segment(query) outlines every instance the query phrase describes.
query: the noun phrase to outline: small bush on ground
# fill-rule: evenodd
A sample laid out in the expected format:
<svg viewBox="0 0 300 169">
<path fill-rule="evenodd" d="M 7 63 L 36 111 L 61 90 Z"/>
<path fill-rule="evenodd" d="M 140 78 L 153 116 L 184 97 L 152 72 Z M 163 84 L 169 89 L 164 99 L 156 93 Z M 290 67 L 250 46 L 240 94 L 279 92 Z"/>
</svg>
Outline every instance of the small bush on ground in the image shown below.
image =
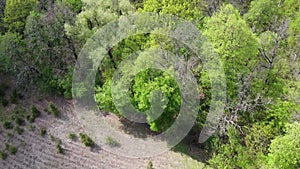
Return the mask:
<svg viewBox="0 0 300 169">
<path fill-rule="evenodd" d="M 86 134 L 82 133 L 79 134 L 81 142 L 86 146 L 88 147 L 92 147 L 94 144 L 93 140 Z"/>
<path fill-rule="evenodd" d="M 7 158 L 7 154 L 5 152 L 1 151 L 0 152 L 0 157 L 3 161 L 4 160 Z"/>
<path fill-rule="evenodd" d="M 40 130 L 40 134 L 43 138 L 45 136 L 47 131 L 46 130 L 45 128 L 41 128 Z"/>
<path fill-rule="evenodd" d="M 17 103 L 19 98 L 19 94 L 18 94 L 16 89 L 14 89 L 10 96 L 10 101 L 12 104 L 16 104 Z"/>
<path fill-rule="evenodd" d="M 74 141 L 76 139 L 76 135 L 74 133 L 70 133 L 68 137 L 69 137 L 70 140 Z"/>
<path fill-rule="evenodd" d="M 40 116 L 41 112 L 40 114 L 40 111 L 34 106 L 31 107 L 32 116 L 34 119 Z"/>
<path fill-rule="evenodd" d="M 3 127 L 6 129 L 13 129 L 13 124 L 11 122 L 7 121 L 6 120 L 3 124 Z"/>
<path fill-rule="evenodd" d="M 59 109 L 53 104 L 55 103 L 50 102 L 49 105 L 49 110 L 51 114 L 55 117 L 58 117 L 60 112 L 59 113 Z"/>
<path fill-rule="evenodd" d="M 153 165 L 152 161 L 149 161 L 147 165 L 147 169 L 154 169 L 153 166 Z"/>
<path fill-rule="evenodd" d="M 25 120 L 24 120 L 20 117 L 17 116 L 15 119 L 15 123 L 18 125 L 23 126 L 25 125 Z"/>
<path fill-rule="evenodd" d="M 8 150 L 10 154 L 14 155 L 15 154 L 17 153 L 18 149 L 14 146 L 7 143 L 4 145 L 6 146 L 6 150 Z"/>
<path fill-rule="evenodd" d="M 24 131 L 24 130 L 18 126 L 17 125 L 14 129 L 14 131 L 18 133 L 20 136 Z"/>
<path fill-rule="evenodd" d="M 57 153 L 62 154 L 64 154 L 64 150 L 61 145 L 60 143 L 57 143 L 56 147 Z"/>
</svg>

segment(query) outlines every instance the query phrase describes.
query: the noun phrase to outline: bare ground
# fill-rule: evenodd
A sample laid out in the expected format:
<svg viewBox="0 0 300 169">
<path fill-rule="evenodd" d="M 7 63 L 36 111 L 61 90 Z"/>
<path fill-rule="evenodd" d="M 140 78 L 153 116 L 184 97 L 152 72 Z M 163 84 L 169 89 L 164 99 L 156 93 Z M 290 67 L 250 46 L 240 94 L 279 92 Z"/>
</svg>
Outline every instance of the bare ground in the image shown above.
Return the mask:
<svg viewBox="0 0 300 169">
<path fill-rule="evenodd" d="M 6 133 L 10 132 L 13 133 L 13 130 L 4 130 L 1 124 L 0 141 L 0 150 L 5 149 L 4 144 L 9 143 L 17 146 L 18 148 L 16 155 L 9 155 L 6 160 L 0 160 L 0 168 L 7 169 L 61 169 L 131 169 L 146 169 L 149 161 L 152 161 L 154 169 L 177 169 L 203 168 L 204 164 L 197 161 L 188 156 L 177 152 L 169 151 L 156 157 L 145 159 L 146 158 L 134 159 L 128 158 L 116 155 L 101 149 L 101 145 L 96 146 L 93 148 L 84 147 L 82 143 L 78 140 L 72 141 L 68 138 L 69 133 L 75 133 L 84 132 L 79 123 L 74 112 L 72 102 L 59 97 L 50 97 L 32 96 L 27 98 L 23 98 L 22 103 L 18 103 L 28 108 L 32 105 L 35 105 L 42 113 L 41 117 L 37 118 L 33 124 L 36 128 L 33 132 L 28 123 L 24 129 L 24 133 L 19 135 L 15 132 L 13 137 L 9 138 Z M 121 121 L 116 117 L 112 115 L 107 115 L 107 120 L 116 127 L 121 128 L 128 133 L 142 137 L 141 132 L 135 131 L 136 127 L 133 127 Z M 61 111 L 61 118 L 56 118 L 48 114 L 43 110 L 48 107 L 49 102 L 54 102 Z M 65 154 L 58 154 L 56 148 L 56 142 L 59 138 L 62 142 L 62 146 L 65 151 Z M 40 128 L 47 128 L 47 133 L 43 138 L 40 134 Z M 16 105 L 10 105 L 3 113 L 10 113 L 11 109 Z M 201 150 L 193 149 L 192 153 L 201 154 Z M 144 128 L 139 129 L 144 130 L 148 130 Z M 150 131 L 143 131 L 146 133 Z"/>
</svg>

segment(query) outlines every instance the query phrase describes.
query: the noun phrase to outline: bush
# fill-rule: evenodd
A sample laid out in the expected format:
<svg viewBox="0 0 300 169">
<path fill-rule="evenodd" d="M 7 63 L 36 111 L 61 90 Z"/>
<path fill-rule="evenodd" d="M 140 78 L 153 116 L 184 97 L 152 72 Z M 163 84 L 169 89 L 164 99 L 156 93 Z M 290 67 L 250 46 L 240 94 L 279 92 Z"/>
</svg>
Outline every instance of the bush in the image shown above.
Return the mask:
<svg viewBox="0 0 300 169">
<path fill-rule="evenodd" d="M 57 153 L 62 154 L 64 154 L 64 150 L 59 142 L 56 146 L 57 152 Z"/>
<path fill-rule="evenodd" d="M 16 117 L 15 119 L 15 123 L 18 125 L 24 126 L 25 124 L 25 120 L 24 120 L 20 117 Z"/>
<path fill-rule="evenodd" d="M 10 96 L 10 101 L 12 104 L 16 104 L 18 102 L 19 96 L 16 89 L 14 89 Z"/>
<path fill-rule="evenodd" d="M 110 146 L 111 147 L 117 147 L 121 145 L 116 141 L 116 140 L 111 137 L 106 137 L 106 144 Z"/>
<path fill-rule="evenodd" d="M 13 124 L 10 122 L 6 121 L 3 123 L 3 127 L 6 129 L 13 129 Z"/>
<path fill-rule="evenodd" d="M 86 146 L 88 147 L 92 147 L 94 144 L 93 140 L 86 134 L 82 133 L 79 134 L 81 142 Z"/>
<path fill-rule="evenodd" d="M 147 165 L 147 169 L 154 169 L 153 166 L 153 165 L 152 161 L 149 161 Z"/>
<path fill-rule="evenodd" d="M 3 99 L 5 98 L 1 99 L 1 102 L 4 107 L 8 106 L 9 102 L 5 99 Z"/>
<path fill-rule="evenodd" d="M 41 112 L 34 106 L 31 107 L 32 116 L 34 119 L 40 116 Z"/>
<path fill-rule="evenodd" d="M 6 150 L 8 150 L 10 154 L 15 155 L 13 154 L 17 154 L 15 153 L 19 150 L 14 146 L 6 143 Z"/>
<path fill-rule="evenodd" d="M 20 135 L 24 132 L 24 130 L 18 126 L 16 126 L 14 130 Z"/>
<path fill-rule="evenodd" d="M 45 136 L 47 132 L 45 128 L 41 128 L 40 130 L 40 134 L 43 138 Z"/>
<path fill-rule="evenodd" d="M 58 117 L 59 115 L 59 110 L 51 101 L 49 104 L 49 110 L 51 113 L 51 115 L 52 113 L 54 117 Z"/>
<path fill-rule="evenodd" d="M 7 154 L 5 152 L 1 151 L 0 152 L 0 157 L 3 161 L 4 160 L 7 158 Z"/>
<path fill-rule="evenodd" d="M 76 139 L 76 135 L 74 133 L 70 133 L 69 135 L 69 139 L 74 141 Z"/>
</svg>

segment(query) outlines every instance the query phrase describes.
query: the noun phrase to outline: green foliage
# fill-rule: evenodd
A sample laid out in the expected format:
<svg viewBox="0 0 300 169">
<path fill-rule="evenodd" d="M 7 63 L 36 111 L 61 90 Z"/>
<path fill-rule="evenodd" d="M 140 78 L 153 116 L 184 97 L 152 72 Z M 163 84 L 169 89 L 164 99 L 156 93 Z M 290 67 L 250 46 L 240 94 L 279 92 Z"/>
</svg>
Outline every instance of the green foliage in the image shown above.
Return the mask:
<svg viewBox="0 0 300 169">
<path fill-rule="evenodd" d="M 16 126 L 14 129 L 14 131 L 18 133 L 20 136 L 24 131 L 24 129 L 19 127 L 20 126 Z"/>
<path fill-rule="evenodd" d="M 40 130 L 40 134 L 43 138 L 45 136 L 47 132 L 46 128 L 41 128 Z"/>
<path fill-rule="evenodd" d="M 152 161 L 148 161 L 147 168 L 148 169 L 154 169 L 153 166 L 153 165 Z"/>
<path fill-rule="evenodd" d="M 41 114 L 41 112 L 34 106 L 32 106 L 31 109 L 32 116 L 34 119 L 40 116 Z"/>
<path fill-rule="evenodd" d="M 286 130 L 286 134 L 278 137 L 273 140 L 272 141 L 270 147 L 270 152 L 268 155 L 267 160 L 269 167 L 269 168 L 290 169 L 299 168 L 300 164 L 300 123 L 298 122 L 294 122 L 296 123 L 288 124 Z"/>
<path fill-rule="evenodd" d="M 168 0 L 161 1 L 157 0 L 145 0 L 143 5 L 143 9 L 139 9 L 139 11 L 148 12 L 152 12 L 166 14 L 170 14 L 175 15 L 188 20 L 192 20 L 196 22 L 198 24 L 200 24 L 202 14 L 200 9 L 198 5 L 199 1 L 195 0 Z"/>
<path fill-rule="evenodd" d="M 6 121 L 3 122 L 3 127 L 6 129 L 13 129 L 13 125 L 12 122 Z"/>
<path fill-rule="evenodd" d="M 5 152 L 1 151 L 0 152 L 0 157 L 3 161 L 4 160 L 7 158 L 7 154 Z"/>
<path fill-rule="evenodd" d="M 15 122 L 17 125 L 24 126 L 25 124 L 25 120 L 21 117 L 17 116 L 15 120 Z"/>
<path fill-rule="evenodd" d="M 82 133 L 79 133 L 79 136 L 82 143 L 87 147 L 92 147 L 94 144 L 93 140 L 86 134 Z"/>
<path fill-rule="evenodd" d="M 112 81 L 111 80 L 107 80 L 102 87 L 97 87 L 96 90 L 95 99 L 98 104 L 99 108 L 106 111 L 115 113 L 115 114 L 119 115 L 119 114 L 113 102 L 113 100 L 111 94 L 111 85 Z"/>
<path fill-rule="evenodd" d="M 14 89 L 11 94 L 10 97 L 10 101 L 12 104 L 16 104 L 17 103 L 19 98 L 19 94 L 18 94 L 16 89 Z"/>
<path fill-rule="evenodd" d="M 19 34 L 15 33 L 9 33 L 9 32 L 4 35 L 0 35 L 0 71 L 7 72 L 15 72 L 16 70 L 14 66 L 16 61 L 16 58 L 18 58 L 21 51 L 22 42 L 21 37 Z"/>
<path fill-rule="evenodd" d="M 77 13 L 80 13 L 82 9 L 83 5 L 83 4 L 82 0 L 66 0 L 66 2 L 71 8 L 71 9 Z"/>
<path fill-rule="evenodd" d="M 69 133 L 69 134 L 68 138 L 73 141 L 76 139 L 76 134 L 72 133 Z"/>
<path fill-rule="evenodd" d="M 69 36 L 74 36 L 79 43 L 79 44 L 83 45 L 88 38 L 99 28 L 103 26 L 107 23 L 118 18 L 121 15 L 129 14 L 133 12 L 133 8 L 129 2 L 130 1 L 124 0 L 115 1 L 99 0 L 82 0 L 83 4 L 82 11 L 76 16 L 76 20 L 74 25 L 66 24 L 65 27 L 67 32 Z"/>
<path fill-rule="evenodd" d="M 204 34 L 208 36 L 215 48 L 223 62 L 226 76 L 227 84 L 227 92 L 228 98 L 231 103 L 234 103 L 234 99 L 238 96 L 239 89 L 239 85 L 242 81 L 253 69 L 257 65 L 258 61 L 258 40 L 254 34 L 240 15 L 238 11 L 231 5 L 225 5 L 221 7 L 220 11 L 207 20 L 205 27 Z"/>
<path fill-rule="evenodd" d="M 8 106 L 9 102 L 5 99 L 1 98 L 3 99 L 0 99 L 0 102 L 3 104 L 1 105 L 5 107 Z"/>
<path fill-rule="evenodd" d="M 57 153 L 62 154 L 64 154 L 64 150 L 61 145 L 61 144 L 58 143 L 57 145 L 56 143 L 56 147 Z"/>
<path fill-rule="evenodd" d="M 251 2 L 251 5 L 249 10 L 247 14 L 245 14 L 245 18 L 248 22 L 253 27 L 258 31 L 256 32 L 262 32 L 270 29 L 272 25 L 275 20 L 275 16 L 278 15 L 279 10 L 278 5 L 278 0 L 255 0 Z"/>
<path fill-rule="evenodd" d="M 16 154 L 18 150 L 17 147 L 13 146 L 14 145 L 8 144 L 6 142 L 6 150 L 8 150 L 10 154 L 15 155 Z"/>
<path fill-rule="evenodd" d="M 59 117 L 60 113 L 59 109 L 53 104 L 55 103 L 50 102 L 48 108 L 49 106 L 49 112 L 55 117 Z"/>
<path fill-rule="evenodd" d="M 37 3 L 37 1 L 35 0 L 6 0 L 6 4 L 4 16 L 4 23 L 6 27 L 6 29 L 10 32 L 14 32 L 18 33 L 23 34 L 23 30 L 24 32 L 26 18 L 29 14 L 35 7 Z"/>
</svg>

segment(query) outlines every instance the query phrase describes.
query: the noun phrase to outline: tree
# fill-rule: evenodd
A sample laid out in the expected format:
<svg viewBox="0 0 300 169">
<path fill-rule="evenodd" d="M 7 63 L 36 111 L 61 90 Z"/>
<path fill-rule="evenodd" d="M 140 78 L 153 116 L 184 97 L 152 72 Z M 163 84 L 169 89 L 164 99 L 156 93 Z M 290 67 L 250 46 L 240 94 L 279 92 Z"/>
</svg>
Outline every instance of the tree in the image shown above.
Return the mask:
<svg viewBox="0 0 300 169">
<path fill-rule="evenodd" d="M 5 33 L 5 30 L 3 20 L 5 8 L 6 0 L 1 0 L 0 3 L 0 35 Z"/>
<path fill-rule="evenodd" d="M 210 39 L 214 46 L 220 57 L 224 63 L 225 72 L 227 77 L 227 89 L 228 101 L 232 103 L 237 99 L 238 94 L 241 90 L 241 86 L 242 82 L 246 80 L 247 76 L 252 72 L 257 65 L 258 61 L 258 47 L 259 43 L 257 39 L 238 12 L 232 5 L 223 5 L 220 11 L 206 21 L 204 34 Z"/>
<path fill-rule="evenodd" d="M 42 14 L 37 12 L 32 12 L 27 19 L 26 24 L 25 36 L 27 48 L 29 49 L 26 60 L 36 69 L 36 73 L 31 73 L 32 77 L 39 85 L 39 87 L 45 91 L 57 92 L 63 94 L 69 99 L 71 96 L 71 84 L 72 70 L 77 58 L 74 42 L 65 34 L 64 25 L 67 22 L 72 22 L 74 14 L 68 7 L 61 3 L 56 3 L 49 6 L 46 12 Z"/>
<path fill-rule="evenodd" d="M 114 1 L 100 0 L 82 0 L 83 4 L 82 11 L 76 16 L 76 20 L 74 25 L 68 24 L 65 25 L 66 30 L 69 36 L 73 37 L 78 41 L 80 45 L 79 47 L 81 47 L 89 37 L 91 37 L 95 31 L 111 21 L 112 21 L 118 18 L 119 16 L 132 13 L 134 9 L 133 8 L 127 0 Z"/>
<path fill-rule="evenodd" d="M 23 1 L 17 0 L 7 0 L 6 3 L 4 17 L 4 23 L 7 30 L 7 31 L 12 32 L 16 32 L 22 34 L 25 28 L 25 22 L 27 17 L 30 13 L 35 7 L 37 3 L 37 1 L 35 0 L 21 0 Z"/>
<path fill-rule="evenodd" d="M 300 124 L 299 122 L 295 122 L 287 125 L 286 134 L 278 137 L 273 140 L 272 141 L 270 147 L 270 152 L 267 157 L 267 160 L 269 168 L 291 169 L 298 168 L 299 168 L 300 164 L 300 137 L 299 139 L 300 133 Z"/>
<path fill-rule="evenodd" d="M 267 30 L 271 30 L 276 18 L 275 18 L 278 14 L 279 10 L 278 5 L 279 2 L 276 0 L 255 0 L 251 2 L 251 5 L 249 11 L 245 14 L 245 18 L 251 26 L 255 30 L 258 32 L 262 32 Z"/>
</svg>

